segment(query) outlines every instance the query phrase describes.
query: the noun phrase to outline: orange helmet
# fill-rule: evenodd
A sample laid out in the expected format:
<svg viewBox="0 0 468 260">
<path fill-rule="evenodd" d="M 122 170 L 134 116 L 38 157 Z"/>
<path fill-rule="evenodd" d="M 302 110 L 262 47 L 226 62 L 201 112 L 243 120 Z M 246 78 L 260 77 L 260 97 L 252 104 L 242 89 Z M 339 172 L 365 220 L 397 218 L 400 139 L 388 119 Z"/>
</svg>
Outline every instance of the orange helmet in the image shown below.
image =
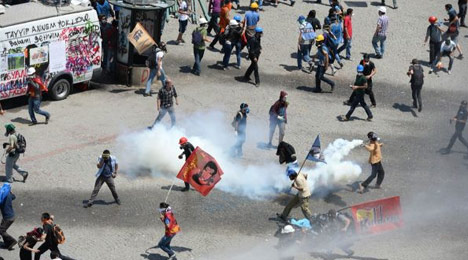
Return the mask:
<svg viewBox="0 0 468 260">
<path fill-rule="evenodd" d="M 434 24 L 437 20 L 438 19 L 434 16 L 430 16 L 428 20 L 431 24 Z"/>
<path fill-rule="evenodd" d="M 183 145 L 184 144 L 188 141 L 186 137 L 181 137 L 179 141 L 179 145 Z"/>
</svg>

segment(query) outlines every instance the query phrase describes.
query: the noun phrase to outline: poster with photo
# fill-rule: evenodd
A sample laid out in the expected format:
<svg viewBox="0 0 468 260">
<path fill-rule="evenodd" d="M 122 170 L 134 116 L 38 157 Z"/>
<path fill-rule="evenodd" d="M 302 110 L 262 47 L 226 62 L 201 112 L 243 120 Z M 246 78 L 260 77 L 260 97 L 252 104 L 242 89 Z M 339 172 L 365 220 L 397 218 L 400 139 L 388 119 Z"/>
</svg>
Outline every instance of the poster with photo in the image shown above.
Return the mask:
<svg viewBox="0 0 468 260">
<path fill-rule="evenodd" d="M 25 65 L 24 53 L 14 53 L 12 54 L 8 54 L 8 70 L 15 70 L 24 69 Z"/>
<path fill-rule="evenodd" d="M 29 62 L 30 66 L 37 65 L 35 64 L 40 64 L 48 62 L 49 51 L 48 46 L 42 46 L 44 47 L 39 47 L 30 49 L 29 52 L 29 58 L 30 58 Z"/>
</svg>

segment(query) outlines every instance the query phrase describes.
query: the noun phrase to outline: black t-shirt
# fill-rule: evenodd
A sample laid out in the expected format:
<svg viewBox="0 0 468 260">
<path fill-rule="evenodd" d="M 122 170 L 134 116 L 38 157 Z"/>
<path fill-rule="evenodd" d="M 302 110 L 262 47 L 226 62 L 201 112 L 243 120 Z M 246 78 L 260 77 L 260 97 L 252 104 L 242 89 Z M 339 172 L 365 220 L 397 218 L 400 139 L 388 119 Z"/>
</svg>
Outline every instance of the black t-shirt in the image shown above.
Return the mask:
<svg viewBox="0 0 468 260">
<path fill-rule="evenodd" d="M 317 18 L 313 17 L 308 17 L 306 20 L 307 22 L 311 24 L 315 31 L 316 31 L 320 29 L 321 29 L 321 24 L 320 22 Z"/>
<path fill-rule="evenodd" d="M 46 243 L 51 246 L 56 246 L 57 244 L 54 238 L 55 238 L 55 236 L 53 230 L 53 225 L 49 224 L 45 224 L 44 226 L 43 224 L 43 234 L 46 234 L 46 238 L 44 243 Z"/>
<path fill-rule="evenodd" d="M 194 149 L 193 145 L 189 142 L 187 142 L 183 147 L 185 158 L 187 160 L 193 151 Z"/>
<path fill-rule="evenodd" d="M 375 68 L 375 66 L 373 62 L 371 61 L 370 60 L 368 64 L 364 64 L 364 60 L 361 60 L 360 64 L 364 66 L 363 76 L 364 75 L 365 76 L 371 75 L 372 72 Z M 372 77 L 366 80 L 369 82 L 372 82 Z"/>
<path fill-rule="evenodd" d="M 468 118 L 468 114 L 466 108 L 460 108 L 457 113 L 456 118 L 457 120 L 461 120 L 466 122 L 467 118 Z M 458 127 L 465 126 L 466 123 L 461 122 L 457 121 L 456 124 Z"/>
</svg>

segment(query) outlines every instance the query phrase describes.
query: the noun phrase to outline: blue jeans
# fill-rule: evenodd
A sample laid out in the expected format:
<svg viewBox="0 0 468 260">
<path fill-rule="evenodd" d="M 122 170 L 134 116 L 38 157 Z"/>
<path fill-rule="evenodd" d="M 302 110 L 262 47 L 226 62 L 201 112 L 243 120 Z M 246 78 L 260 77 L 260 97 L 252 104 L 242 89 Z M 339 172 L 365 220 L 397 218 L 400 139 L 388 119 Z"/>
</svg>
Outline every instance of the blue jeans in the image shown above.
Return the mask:
<svg viewBox="0 0 468 260">
<path fill-rule="evenodd" d="M 195 62 L 192 69 L 194 72 L 199 73 L 201 72 L 201 69 L 200 64 L 204 54 L 205 49 L 201 50 L 194 47 L 194 54 Z"/>
<path fill-rule="evenodd" d="M 372 40 L 372 44 L 375 51 L 376 55 L 379 55 L 383 56 L 384 55 L 385 47 L 386 36 L 384 36 L 374 35 Z M 380 48 L 378 45 L 379 41 L 380 43 Z"/>
<path fill-rule="evenodd" d="M 233 46 L 234 45 L 227 41 L 226 41 L 223 47 L 224 49 L 223 65 L 224 67 L 228 67 L 231 54 Z"/>
<path fill-rule="evenodd" d="M 236 142 L 232 148 L 232 155 L 236 157 L 242 157 L 243 153 L 242 147 L 246 140 L 246 133 L 241 131 L 238 133 Z"/>
<path fill-rule="evenodd" d="M 171 241 L 175 235 L 166 236 L 165 234 L 165 236 L 161 238 L 160 242 L 158 244 L 159 248 L 165 252 L 169 255 L 169 257 L 175 254 L 175 253 L 172 249 L 170 245 Z"/>
<path fill-rule="evenodd" d="M 338 54 L 340 54 L 345 48 L 346 50 L 346 59 L 350 59 L 351 57 L 352 38 L 348 39 L 344 38 L 344 42 L 342 46 L 338 49 Z"/>
<path fill-rule="evenodd" d="M 50 116 L 51 115 L 47 112 L 40 109 L 41 99 L 42 98 L 35 98 L 29 97 L 28 102 L 28 109 L 31 120 L 33 123 L 37 123 L 36 116 L 35 118 L 35 113 L 45 116 L 47 120 Z"/>
<path fill-rule="evenodd" d="M 116 65 L 116 61 L 115 52 L 113 48 L 109 48 L 111 49 L 108 49 L 108 53 L 106 61 L 106 67 L 107 71 L 115 73 Z M 112 58 L 112 62 L 111 60 Z"/>
<path fill-rule="evenodd" d="M 310 56 L 310 44 L 301 44 L 300 47 L 300 49 L 298 49 L 297 58 L 297 62 L 299 70 L 300 69 L 302 69 L 302 60 L 309 63 L 311 59 Z"/>
<path fill-rule="evenodd" d="M 156 77 L 157 73 L 157 68 L 155 69 L 150 69 L 150 73 L 146 84 L 146 88 L 145 92 L 146 94 L 150 94 L 151 90 L 151 86 L 155 77 Z M 160 79 L 161 82 L 163 87 L 165 86 L 166 77 L 165 72 L 163 68 L 161 68 L 160 71 L 161 74 L 159 79 Z"/>
<path fill-rule="evenodd" d="M 328 79 L 325 75 L 326 68 L 322 65 L 319 65 L 316 70 L 315 81 L 316 85 L 316 89 L 317 91 L 321 91 L 321 81 L 323 81 L 327 83 L 333 88 L 334 88 L 335 84 L 332 80 Z"/>
<path fill-rule="evenodd" d="M 160 107 L 159 113 L 152 126 L 153 127 L 161 121 L 168 112 L 171 119 L 171 127 L 173 127 L 174 126 L 176 122 L 176 118 L 174 108 L 175 107 L 171 106 L 167 108 Z"/>
</svg>

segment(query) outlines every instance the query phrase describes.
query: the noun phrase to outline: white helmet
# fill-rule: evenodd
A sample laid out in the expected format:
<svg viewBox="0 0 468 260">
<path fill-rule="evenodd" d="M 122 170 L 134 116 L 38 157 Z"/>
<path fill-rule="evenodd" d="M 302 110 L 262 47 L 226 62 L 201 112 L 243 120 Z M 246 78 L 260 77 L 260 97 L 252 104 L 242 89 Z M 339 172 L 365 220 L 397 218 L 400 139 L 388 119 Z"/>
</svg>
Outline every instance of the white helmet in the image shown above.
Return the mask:
<svg viewBox="0 0 468 260">
<path fill-rule="evenodd" d="M 292 233 L 295 232 L 294 227 L 293 229 L 292 225 L 287 225 L 283 227 L 281 231 L 281 235 L 282 234 Z"/>
<path fill-rule="evenodd" d="M 386 12 L 386 7 L 383 7 L 383 6 L 379 8 L 378 11 L 385 14 Z"/>
<path fill-rule="evenodd" d="M 28 67 L 27 74 L 29 76 L 30 76 L 34 75 L 36 71 L 34 67 L 30 67 L 29 69 Z"/>
<path fill-rule="evenodd" d="M 232 26 L 237 26 L 238 24 L 238 22 L 236 20 L 232 19 L 231 21 L 230 19 L 229 25 Z"/>
</svg>

